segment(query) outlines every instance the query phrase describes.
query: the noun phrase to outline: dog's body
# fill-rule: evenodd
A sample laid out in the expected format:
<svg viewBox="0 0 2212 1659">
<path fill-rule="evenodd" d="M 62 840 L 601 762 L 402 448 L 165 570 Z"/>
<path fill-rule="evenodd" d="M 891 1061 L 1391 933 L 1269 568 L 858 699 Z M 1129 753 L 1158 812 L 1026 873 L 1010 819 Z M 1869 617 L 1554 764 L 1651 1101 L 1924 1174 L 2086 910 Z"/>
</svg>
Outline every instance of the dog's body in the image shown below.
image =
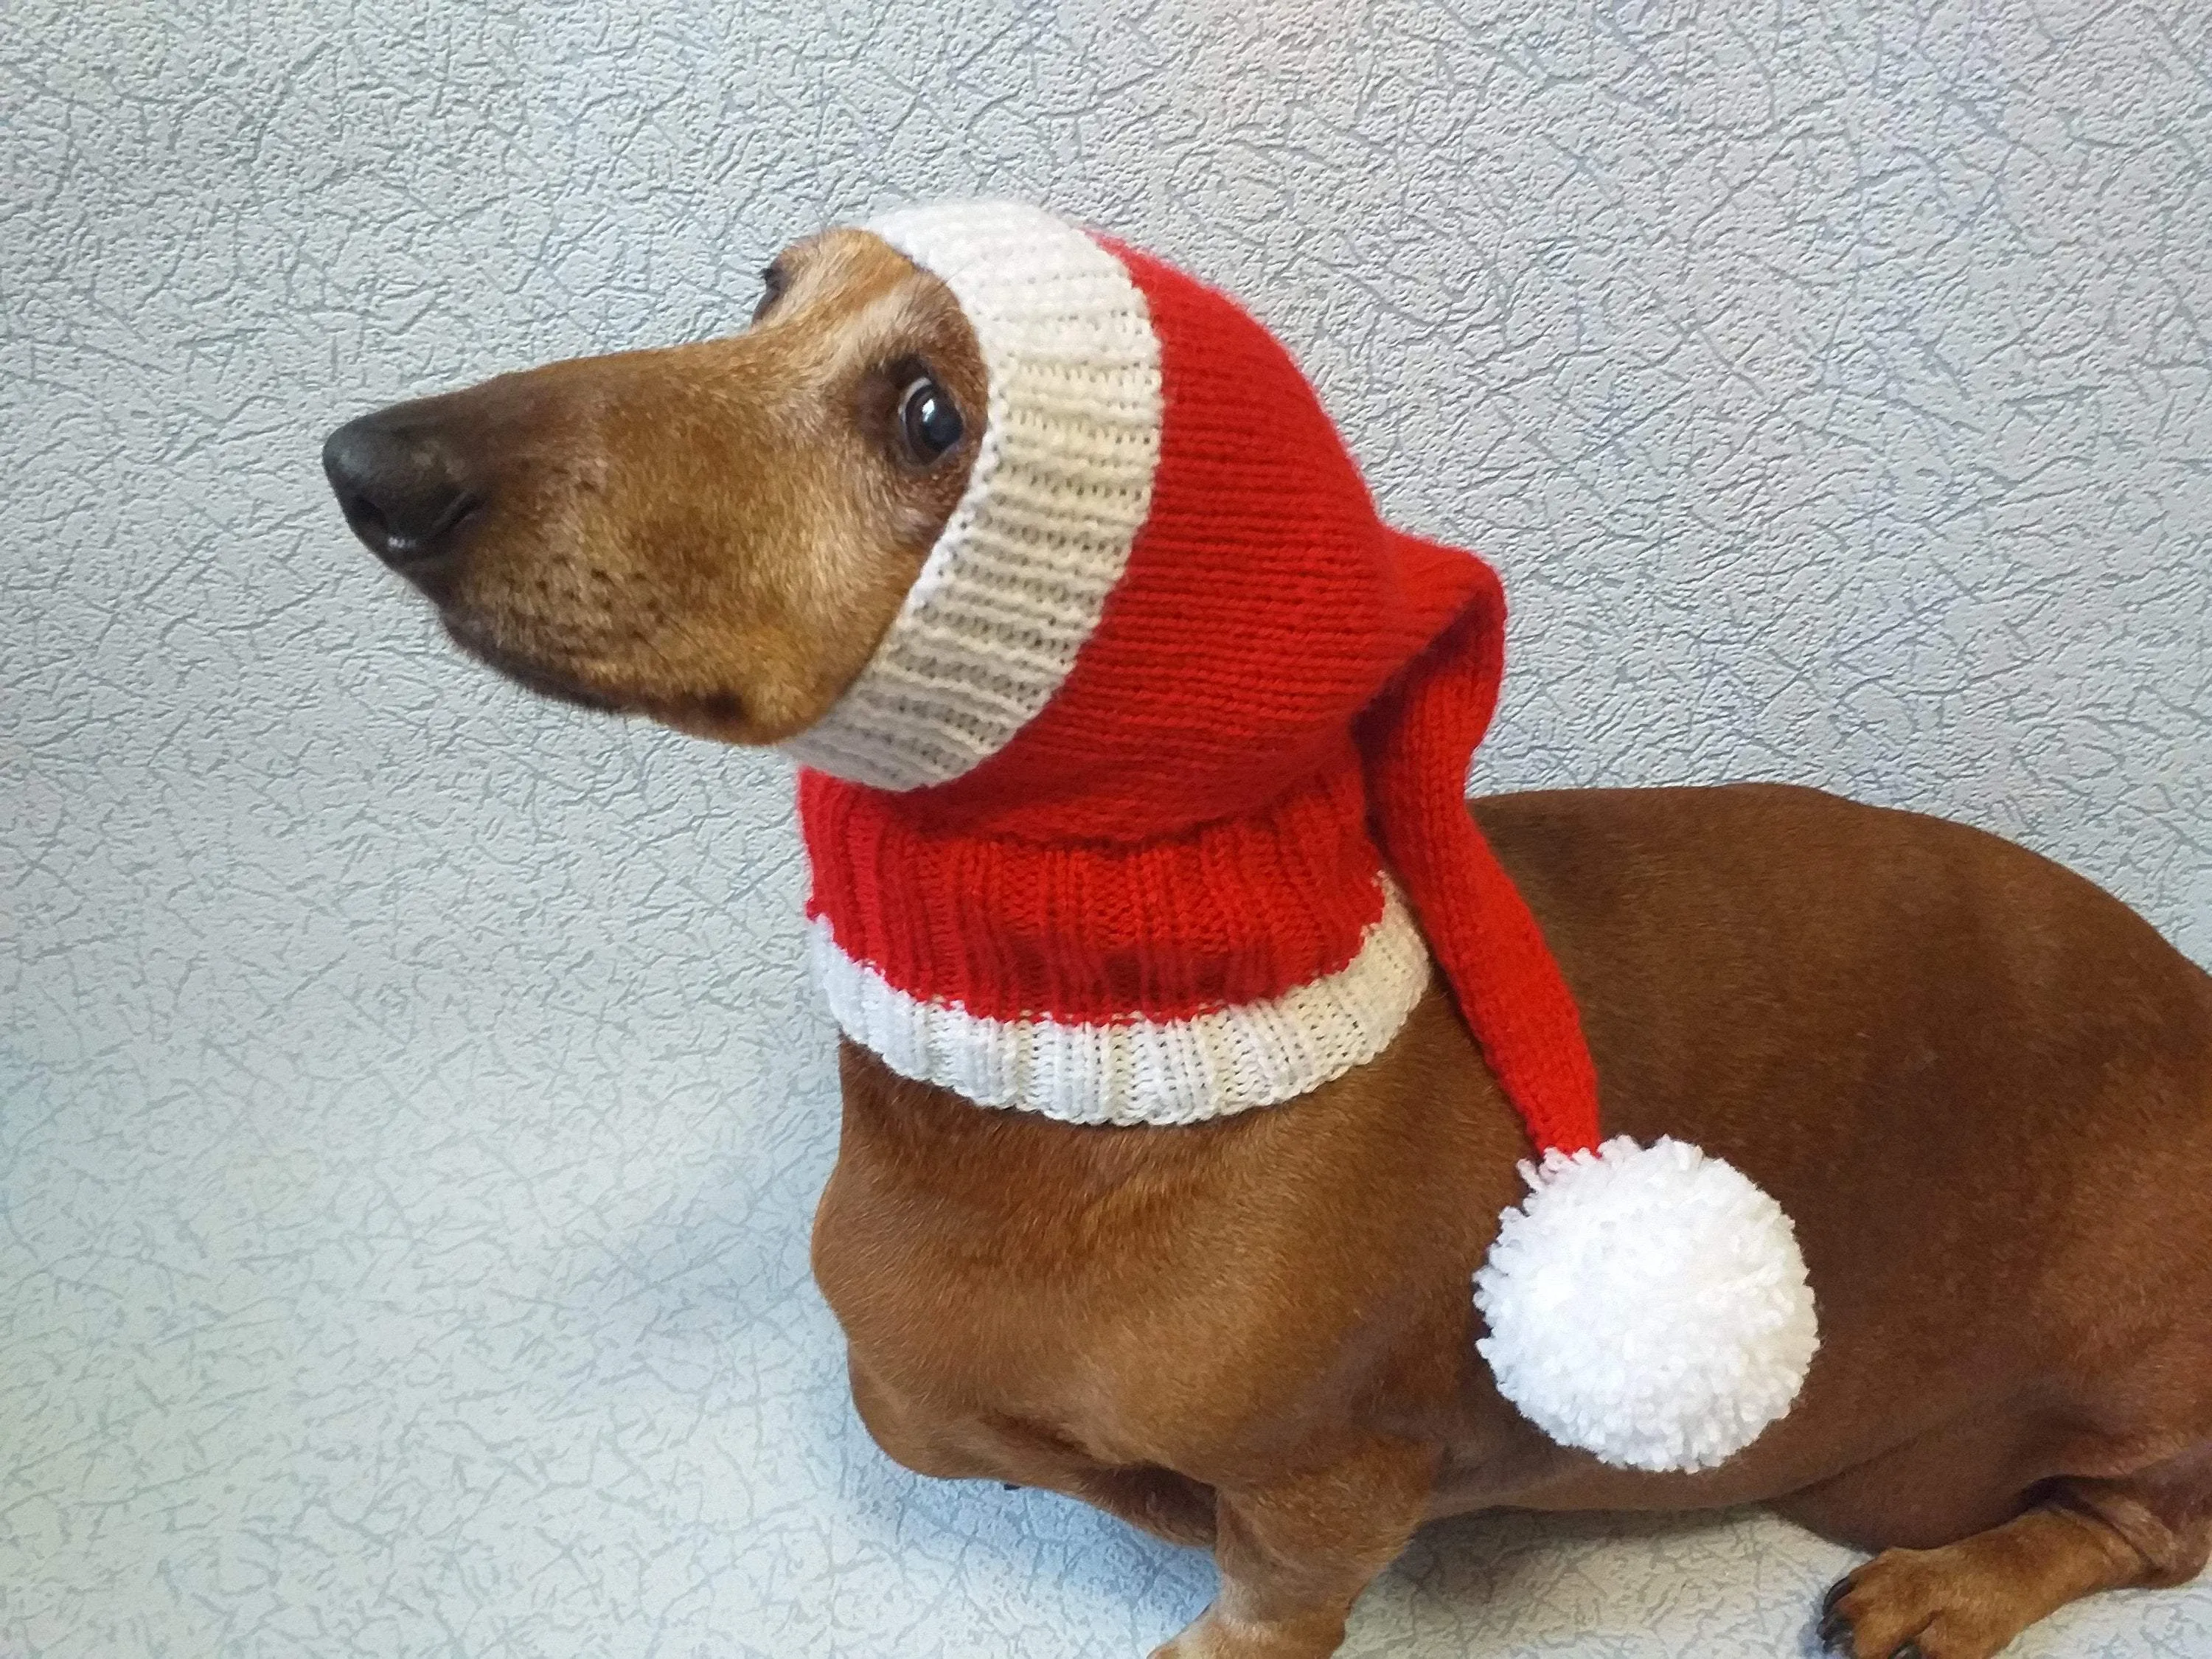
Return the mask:
<svg viewBox="0 0 2212 1659">
<path fill-rule="evenodd" d="M 1577 1000 L 1602 1083 L 1606 1132 L 1691 1139 L 1747 1173 L 1792 1216 L 1820 1302 L 1822 1346 L 1795 1410 L 1736 1458 L 1704 1474 L 1627 1474 L 1553 1445 L 1502 1401 L 1476 1352 L 1468 1281 L 1519 1189 L 1527 1139 L 1442 989 L 1434 986 L 1386 1053 L 1291 1104 L 1177 1128 L 1083 1128 L 911 1083 L 848 1044 L 842 1152 L 816 1224 L 815 1269 L 849 1337 L 855 1401 L 883 1447 L 921 1472 L 1052 1487 L 1217 1555 L 1223 1593 L 1204 1619 L 1161 1651 L 1181 1659 L 1315 1659 L 1334 1650 L 1350 1604 L 1423 1519 L 1485 1506 L 1679 1508 L 1763 1501 L 1828 1535 L 1888 1552 L 1838 1589 L 1823 1631 L 1860 1658 L 1985 1659 L 2027 1623 L 2090 1589 L 2190 1577 L 2212 1544 L 2212 981 L 2119 903 L 2048 862 L 1978 831 L 1796 789 L 1746 787 L 1502 797 L 1473 809 L 1536 915 Z M 334 439 L 329 465 L 357 531 L 435 598 L 457 639 L 533 687 L 739 742 L 777 740 L 818 717 L 866 657 L 957 497 L 975 430 L 939 461 L 874 471 L 902 365 L 923 361 L 965 408 L 981 407 L 975 344 L 927 277 L 866 236 L 843 232 L 802 247 L 754 333 L 698 347 L 557 367 L 375 416 Z"/>
<path fill-rule="evenodd" d="M 902 1462 L 933 1475 L 986 1477 L 1066 1491 L 1170 1538 L 1222 1547 L 1216 1516 L 1239 1511 L 1234 1548 L 1273 1522 L 1316 1530 L 1357 1574 L 1393 1558 L 1419 1520 L 1481 1507 L 1685 1509 L 1762 1500 L 1825 1534 L 1869 1547 L 1943 1546 L 2051 1501 L 2111 1520 L 2171 1578 L 2203 1562 L 2212 1514 L 2212 982 L 2120 904 L 2056 866 L 1978 831 L 1794 788 L 1746 787 L 1514 796 L 1478 804 L 1476 813 L 1540 916 L 1582 1005 L 1605 1086 L 1608 1133 L 1692 1137 L 1752 1175 L 1794 1215 L 1822 1305 L 1823 1350 L 1793 1414 L 1722 1469 L 1692 1475 L 1627 1473 L 1551 1445 L 1498 1398 L 1471 1346 L 1466 1285 L 1516 1186 L 1523 1133 L 1438 991 L 1383 1058 L 1290 1107 L 1183 1131 L 1091 1130 L 974 1107 L 845 1049 L 845 1135 L 817 1226 L 817 1275 L 850 1334 L 855 1395 L 872 1434 Z M 1893 1608 L 1877 1574 L 1858 1592 L 1904 1638 L 1940 1609 L 1916 1575 Z M 2039 1561 L 2021 1588 L 2055 1603 Z M 1284 1537 L 1255 1558 L 1302 1554 Z"/>
</svg>

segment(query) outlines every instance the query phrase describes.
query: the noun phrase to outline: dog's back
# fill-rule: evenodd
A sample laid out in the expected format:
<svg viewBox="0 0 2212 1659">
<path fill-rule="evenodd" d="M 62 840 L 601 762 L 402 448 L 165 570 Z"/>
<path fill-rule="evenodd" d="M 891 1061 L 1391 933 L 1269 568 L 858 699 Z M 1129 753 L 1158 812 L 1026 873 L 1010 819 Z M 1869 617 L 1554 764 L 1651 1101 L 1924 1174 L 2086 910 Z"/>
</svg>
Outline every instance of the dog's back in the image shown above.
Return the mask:
<svg viewBox="0 0 2212 1659">
<path fill-rule="evenodd" d="M 1878 1457 L 1893 1465 L 1881 1481 L 1847 1483 L 1798 1510 L 1826 1531 L 1871 1543 L 1938 1543 L 1996 1522 L 2039 1481 L 2069 1474 L 2102 1475 L 2212 1433 L 2212 980 L 2120 902 L 2064 868 L 1998 837 L 1942 820 L 1855 804 L 1812 789 L 1744 784 L 1717 788 L 1566 792 L 1486 799 L 1474 811 L 1541 921 L 1577 995 L 1603 1082 L 1608 1131 L 1692 1139 L 1751 1172 L 1793 1215 L 1820 1302 L 1824 1346 L 1796 1412 L 1726 1472 L 1717 1497 L 1776 1497 Z M 1577 1502 L 1629 1502 L 1625 1477 L 1599 1476 L 1558 1494 Z"/>
</svg>

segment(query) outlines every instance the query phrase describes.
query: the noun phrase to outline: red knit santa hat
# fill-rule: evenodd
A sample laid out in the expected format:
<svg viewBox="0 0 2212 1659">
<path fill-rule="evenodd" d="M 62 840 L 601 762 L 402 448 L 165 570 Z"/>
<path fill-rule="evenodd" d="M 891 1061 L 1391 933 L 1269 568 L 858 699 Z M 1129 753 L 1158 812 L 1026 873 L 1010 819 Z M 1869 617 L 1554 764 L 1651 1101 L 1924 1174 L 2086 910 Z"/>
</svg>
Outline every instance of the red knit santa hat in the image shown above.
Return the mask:
<svg viewBox="0 0 2212 1659">
<path fill-rule="evenodd" d="M 795 739 L 817 964 L 836 1018 L 894 1069 L 976 1100 L 1085 1123 L 1185 1123 L 1291 1100 L 1380 1054 L 1429 983 L 1431 952 L 1534 1147 L 1528 1200 L 1508 1213 L 1474 1291 L 1489 1332 L 1480 1346 L 1505 1395 L 1549 1435 L 1623 1467 L 1693 1469 L 1722 1462 L 1790 1407 L 1816 1345 L 1811 1298 L 1791 1227 L 1774 1202 L 1735 1170 L 1679 1143 L 1601 1139 L 1596 1083 L 1571 996 L 1530 913 L 1466 811 L 1465 773 L 1496 703 L 1503 659 L 1504 596 L 1480 559 L 1385 526 L 1331 422 L 1280 344 L 1230 299 L 1152 258 L 1026 207 L 985 202 L 908 210 L 867 227 L 951 289 L 976 337 L 989 374 L 988 419 L 965 493 L 873 658 L 823 720 Z"/>
</svg>

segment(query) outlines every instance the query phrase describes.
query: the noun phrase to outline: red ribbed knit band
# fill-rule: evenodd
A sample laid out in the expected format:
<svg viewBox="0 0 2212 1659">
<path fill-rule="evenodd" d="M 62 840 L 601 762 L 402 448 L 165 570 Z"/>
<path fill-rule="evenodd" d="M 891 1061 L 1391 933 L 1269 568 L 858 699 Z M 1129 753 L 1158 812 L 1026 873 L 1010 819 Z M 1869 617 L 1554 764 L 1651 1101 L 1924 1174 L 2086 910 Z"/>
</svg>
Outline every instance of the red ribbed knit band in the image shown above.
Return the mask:
<svg viewBox="0 0 2212 1659">
<path fill-rule="evenodd" d="M 1127 1018 L 1176 1019 L 1272 998 L 1343 968 L 1382 908 L 1379 855 L 1365 832 L 1360 766 L 1347 743 L 1335 764 L 1260 811 L 1142 842 L 1050 842 L 932 831 L 905 799 L 808 772 L 801 775 L 800 818 L 816 878 L 807 914 L 827 921 L 838 947 L 902 990 L 989 1018 L 1109 1024 Z"/>
</svg>

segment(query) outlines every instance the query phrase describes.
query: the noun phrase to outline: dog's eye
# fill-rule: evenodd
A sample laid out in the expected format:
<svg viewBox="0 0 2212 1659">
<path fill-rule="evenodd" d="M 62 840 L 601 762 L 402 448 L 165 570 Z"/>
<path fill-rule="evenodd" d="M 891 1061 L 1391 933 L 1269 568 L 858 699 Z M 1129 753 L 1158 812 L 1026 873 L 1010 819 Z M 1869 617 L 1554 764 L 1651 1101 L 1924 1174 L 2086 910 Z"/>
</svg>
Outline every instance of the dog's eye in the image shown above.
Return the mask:
<svg viewBox="0 0 2212 1659">
<path fill-rule="evenodd" d="M 914 380 L 902 394 L 898 411 L 901 434 L 912 457 L 925 463 L 936 461 L 959 442 L 964 429 L 960 412 L 947 392 L 933 379 L 925 375 Z"/>
</svg>

